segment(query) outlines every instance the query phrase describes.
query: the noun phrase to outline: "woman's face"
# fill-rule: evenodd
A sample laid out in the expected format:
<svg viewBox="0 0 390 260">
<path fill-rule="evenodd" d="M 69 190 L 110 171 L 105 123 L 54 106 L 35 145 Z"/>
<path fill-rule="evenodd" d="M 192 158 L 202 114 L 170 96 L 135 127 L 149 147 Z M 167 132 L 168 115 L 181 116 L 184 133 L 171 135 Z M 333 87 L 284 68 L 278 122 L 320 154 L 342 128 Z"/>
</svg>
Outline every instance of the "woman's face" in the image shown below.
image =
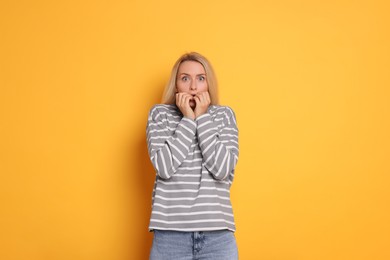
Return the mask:
<svg viewBox="0 0 390 260">
<path fill-rule="evenodd" d="M 206 77 L 206 73 L 202 64 L 198 62 L 194 61 L 185 61 L 180 64 L 177 75 L 176 82 L 176 88 L 179 93 L 187 93 L 193 96 L 201 92 L 208 92 L 208 85 Z M 190 107 L 194 108 L 196 105 L 194 98 L 190 102 Z"/>
</svg>

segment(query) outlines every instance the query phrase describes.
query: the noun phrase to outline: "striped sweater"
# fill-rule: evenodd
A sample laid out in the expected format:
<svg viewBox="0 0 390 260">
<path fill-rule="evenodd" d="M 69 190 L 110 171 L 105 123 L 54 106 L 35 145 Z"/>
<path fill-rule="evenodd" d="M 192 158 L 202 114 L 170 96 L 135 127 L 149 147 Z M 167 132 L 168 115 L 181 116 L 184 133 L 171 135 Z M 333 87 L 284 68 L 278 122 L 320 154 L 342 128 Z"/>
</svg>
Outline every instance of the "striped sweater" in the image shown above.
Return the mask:
<svg viewBox="0 0 390 260">
<path fill-rule="evenodd" d="M 227 229 L 235 232 L 235 226 L 232 206 L 230 200 L 230 189 L 234 176 L 234 171 L 238 158 L 239 151 L 238 140 L 238 130 L 234 113 L 231 107 L 211 105 L 205 113 L 194 120 L 184 117 L 176 105 L 163 105 L 159 104 L 152 107 L 149 113 L 146 131 L 149 156 L 156 173 L 155 183 L 152 195 L 152 209 L 149 227 L 149 231 L 155 229 L 185 231 L 203 231 Z"/>
</svg>

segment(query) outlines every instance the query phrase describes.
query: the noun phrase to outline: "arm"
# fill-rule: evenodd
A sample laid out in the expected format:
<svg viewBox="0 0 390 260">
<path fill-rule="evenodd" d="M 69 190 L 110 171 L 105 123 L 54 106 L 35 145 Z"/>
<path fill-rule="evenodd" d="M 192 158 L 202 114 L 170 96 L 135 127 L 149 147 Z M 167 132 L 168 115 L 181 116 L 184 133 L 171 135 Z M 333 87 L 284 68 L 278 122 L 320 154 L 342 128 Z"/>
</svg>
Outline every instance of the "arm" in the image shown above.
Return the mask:
<svg viewBox="0 0 390 260">
<path fill-rule="evenodd" d="M 222 127 L 218 132 L 218 122 L 213 122 L 210 114 L 206 113 L 200 116 L 196 119 L 197 125 L 197 132 L 199 143 L 202 153 L 205 163 L 204 161 L 205 166 L 217 180 L 224 180 L 233 172 L 238 160 L 239 151 L 238 140 L 238 130 L 234 113 L 230 108 L 226 107 L 224 114 L 224 119 L 222 122 Z"/>
<path fill-rule="evenodd" d="M 196 132 L 196 125 L 195 121 L 185 117 L 182 118 L 174 131 L 168 127 L 171 119 L 165 115 L 165 113 L 169 114 L 170 112 L 164 109 L 159 109 L 155 107 L 151 109 L 149 114 L 146 132 L 147 132 L 147 140 L 149 156 L 158 176 L 164 179 L 170 179 L 187 156 L 194 136 Z"/>
</svg>

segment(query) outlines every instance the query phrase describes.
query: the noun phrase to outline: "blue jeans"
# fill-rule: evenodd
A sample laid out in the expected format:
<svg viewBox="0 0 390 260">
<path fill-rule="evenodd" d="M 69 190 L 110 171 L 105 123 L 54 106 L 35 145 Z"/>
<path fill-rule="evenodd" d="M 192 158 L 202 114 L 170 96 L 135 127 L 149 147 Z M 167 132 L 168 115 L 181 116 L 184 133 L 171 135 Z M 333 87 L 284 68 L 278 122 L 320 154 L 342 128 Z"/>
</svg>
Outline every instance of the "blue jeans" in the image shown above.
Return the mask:
<svg viewBox="0 0 390 260">
<path fill-rule="evenodd" d="M 226 230 L 193 232 L 188 232 L 165 230 L 154 230 L 153 242 L 150 254 L 150 260 L 204 260 L 208 259 L 213 260 L 238 260 L 238 251 L 235 236 L 233 232 L 225 229 Z"/>
</svg>

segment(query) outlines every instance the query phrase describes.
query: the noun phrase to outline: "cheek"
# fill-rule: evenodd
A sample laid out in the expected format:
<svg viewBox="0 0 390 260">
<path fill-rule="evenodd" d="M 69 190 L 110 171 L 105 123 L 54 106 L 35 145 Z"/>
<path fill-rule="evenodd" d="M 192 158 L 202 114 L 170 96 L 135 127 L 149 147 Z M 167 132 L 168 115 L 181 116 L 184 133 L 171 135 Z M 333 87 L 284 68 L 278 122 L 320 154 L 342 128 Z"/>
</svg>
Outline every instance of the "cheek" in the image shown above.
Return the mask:
<svg viewBox="0 0 390 260">
<path fill-rule="evenodd" d="M 182 82 L 178 82 L 176 85 L 176 87 L 179 93 L 180 92 L 187 92 L 188 87 L 187 84 Z"/>
<path fill-rule="evenodd" d="M 198 90 L 202 92 L 208 91 L 208 84 L 206 80 L 204 83 L 203 81 L 200 85 Z"/>
</svg>

